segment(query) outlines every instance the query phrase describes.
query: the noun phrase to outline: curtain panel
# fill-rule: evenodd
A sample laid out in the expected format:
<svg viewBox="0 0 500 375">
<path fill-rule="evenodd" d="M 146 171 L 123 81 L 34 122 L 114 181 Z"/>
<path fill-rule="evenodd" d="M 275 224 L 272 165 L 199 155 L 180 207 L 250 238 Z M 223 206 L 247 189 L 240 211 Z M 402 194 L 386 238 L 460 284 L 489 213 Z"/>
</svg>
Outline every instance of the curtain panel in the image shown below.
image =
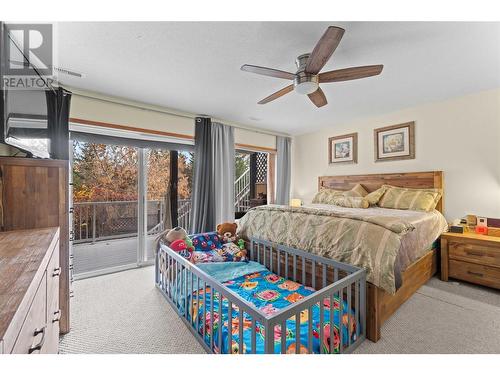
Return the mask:
<svg viewBox="0 0 500 375">
<path fill-rule="evenodd" d="M 234 221 L 234 193 L 235 167 L 234 128 L 218 123 L 212 123 L 210 118 L 197 117 L 195 121 L 195 149 L 194 175 L 192 200 L 191 233 L 214 231 L 218 223 L 229 221 Z"/>
<path fill-rule="evenodd" d="M 234 221 L 235 215 L 234 189 L 235 175 L 235 158 L 234 135 L 234 128 L 230 126 L 217 123 L 212 123 L 211 131 L 212 139 L 214 189 L 215 203 L 215 224 L 231 221 L 230 222 Z"/>
<path fill-rule="evenodd" d="M 47 108 L 47 125 L 50 145 L 49 148 L 50 157 L 53 159 L 69 160 L 69 117 L 71 98 L 72 93 L 59 86 L 56 91 L 50 90 L 46 90 Z"/>
<path fill-rule="evenodd" d="M 276 167 L 276 204 L 283 205 L 288 205 L 290 198 L 291 170 L 291 138 L 281 136 L 277 136 L 276 139 L 277 150 Z"/>
<path fill-rule="evenodd" d="M 192 195 L 192 200 L 191 233 L 197 233 L 215 230 L 215 202 L 212 167 L 213 163 L 213 152 L 211 128 L 211 118 L 196 117 L 195 122 L 195 148 L 194 177 Z"/>
</svg>

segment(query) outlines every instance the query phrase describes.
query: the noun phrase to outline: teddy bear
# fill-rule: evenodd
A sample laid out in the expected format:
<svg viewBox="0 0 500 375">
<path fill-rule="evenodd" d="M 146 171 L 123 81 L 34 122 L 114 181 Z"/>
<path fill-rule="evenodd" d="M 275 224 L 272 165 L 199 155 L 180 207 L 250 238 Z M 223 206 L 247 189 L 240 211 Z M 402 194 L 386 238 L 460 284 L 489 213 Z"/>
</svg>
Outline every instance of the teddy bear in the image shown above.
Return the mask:
<svg viewBox="0 0 500 375">
<path fill-rule="evenodd" d="M 217 233 L 222 237 L 223 241 L 227 243 L 231 242 L 235 242 L 237 238 L 236 237 L 237 224 L 235 223 L 226 222 L 224 223 L 218 224 L 216 228 L 217 229 Z"/>
</svg>

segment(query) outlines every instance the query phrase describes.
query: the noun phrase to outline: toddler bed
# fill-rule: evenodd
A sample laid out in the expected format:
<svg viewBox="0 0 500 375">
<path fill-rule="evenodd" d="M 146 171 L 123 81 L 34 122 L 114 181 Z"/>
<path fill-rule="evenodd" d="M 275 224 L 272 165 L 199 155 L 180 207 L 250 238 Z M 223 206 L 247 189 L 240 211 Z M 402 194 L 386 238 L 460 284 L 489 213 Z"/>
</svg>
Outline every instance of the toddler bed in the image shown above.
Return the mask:
<svg viewBox="0 0 500 375">
<path fill-rule="evenodd" d="M 264 240 L 252 239 L 249 245 L 249 262 L 227 262 L 194 264 L 163 244 L 156 257 L 156 285 L 208 353 L 239 354 L 304 353 L 350 353 L 365 339 L 365 295 L 366 274 L 362 269 L 281 245 L 276 245 Z"/>
</svg>

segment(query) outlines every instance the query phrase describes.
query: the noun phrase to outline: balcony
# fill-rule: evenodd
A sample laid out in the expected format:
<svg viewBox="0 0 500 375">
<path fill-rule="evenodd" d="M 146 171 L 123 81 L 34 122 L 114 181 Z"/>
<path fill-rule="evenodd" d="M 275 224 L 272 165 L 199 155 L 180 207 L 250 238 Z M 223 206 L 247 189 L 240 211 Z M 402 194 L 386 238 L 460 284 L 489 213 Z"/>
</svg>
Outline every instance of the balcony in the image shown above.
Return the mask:
<svg viewBox="0 0 500 375">
<path fill-rule="evenodd" d="M 73 244 L 91 243 L 134 237 L 138 236 L 138 201 L 111 201 L 107 202 L 82 202 L 74 203 L 73 220 Z M 147 202 L 147 231 L 148 235 L 155 235 L 164 230 L 164 213 L 165 209 L 163 200 L 151 200 Z M 178 199 L 178 225 L 189 229 L 191 210 L 191 199 Z"/>
</svg>

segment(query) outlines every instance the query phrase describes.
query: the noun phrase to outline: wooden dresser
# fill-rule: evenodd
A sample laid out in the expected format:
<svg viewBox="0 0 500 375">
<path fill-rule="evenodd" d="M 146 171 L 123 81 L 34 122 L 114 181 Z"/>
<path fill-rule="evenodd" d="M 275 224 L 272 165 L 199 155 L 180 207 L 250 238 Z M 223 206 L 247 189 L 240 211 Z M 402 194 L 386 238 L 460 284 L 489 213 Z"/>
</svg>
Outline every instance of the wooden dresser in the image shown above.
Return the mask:
<svg viewBox="0 0 500 375">
<path fill-rule="evenodd" d="M 7 231 L 55 227 L 60 227 L 59 244 L 59 260 L 61 268 L 59 298 L 61 313 L 60 323 L 61 335 L 70 331 L 70 291 L 71 287 L 70 278 L 69 228 L 68 161 L 11 157 L 0 157 L 0 189 L 1 195 L 0 210 L 0 225 L 2 231 Z"/>
<path fill-rule="evenodd" d="M 59 228 L 51 228 L 0 232 L 0 273 L 1 277 L 0 290 L 0 353 L 24 354 L 47 353 L 58 353 L 60 312 L 59 305 L 59 278 L 61 271 L 59 264 Z"/>
<path fill-rule="evenodd" d="M 444 233 L 441 237 L 441 279 L 446 282 L 449 277 L 500 289 L 500 237 L 481 235 L 474 233 Z"/>
</svg>

